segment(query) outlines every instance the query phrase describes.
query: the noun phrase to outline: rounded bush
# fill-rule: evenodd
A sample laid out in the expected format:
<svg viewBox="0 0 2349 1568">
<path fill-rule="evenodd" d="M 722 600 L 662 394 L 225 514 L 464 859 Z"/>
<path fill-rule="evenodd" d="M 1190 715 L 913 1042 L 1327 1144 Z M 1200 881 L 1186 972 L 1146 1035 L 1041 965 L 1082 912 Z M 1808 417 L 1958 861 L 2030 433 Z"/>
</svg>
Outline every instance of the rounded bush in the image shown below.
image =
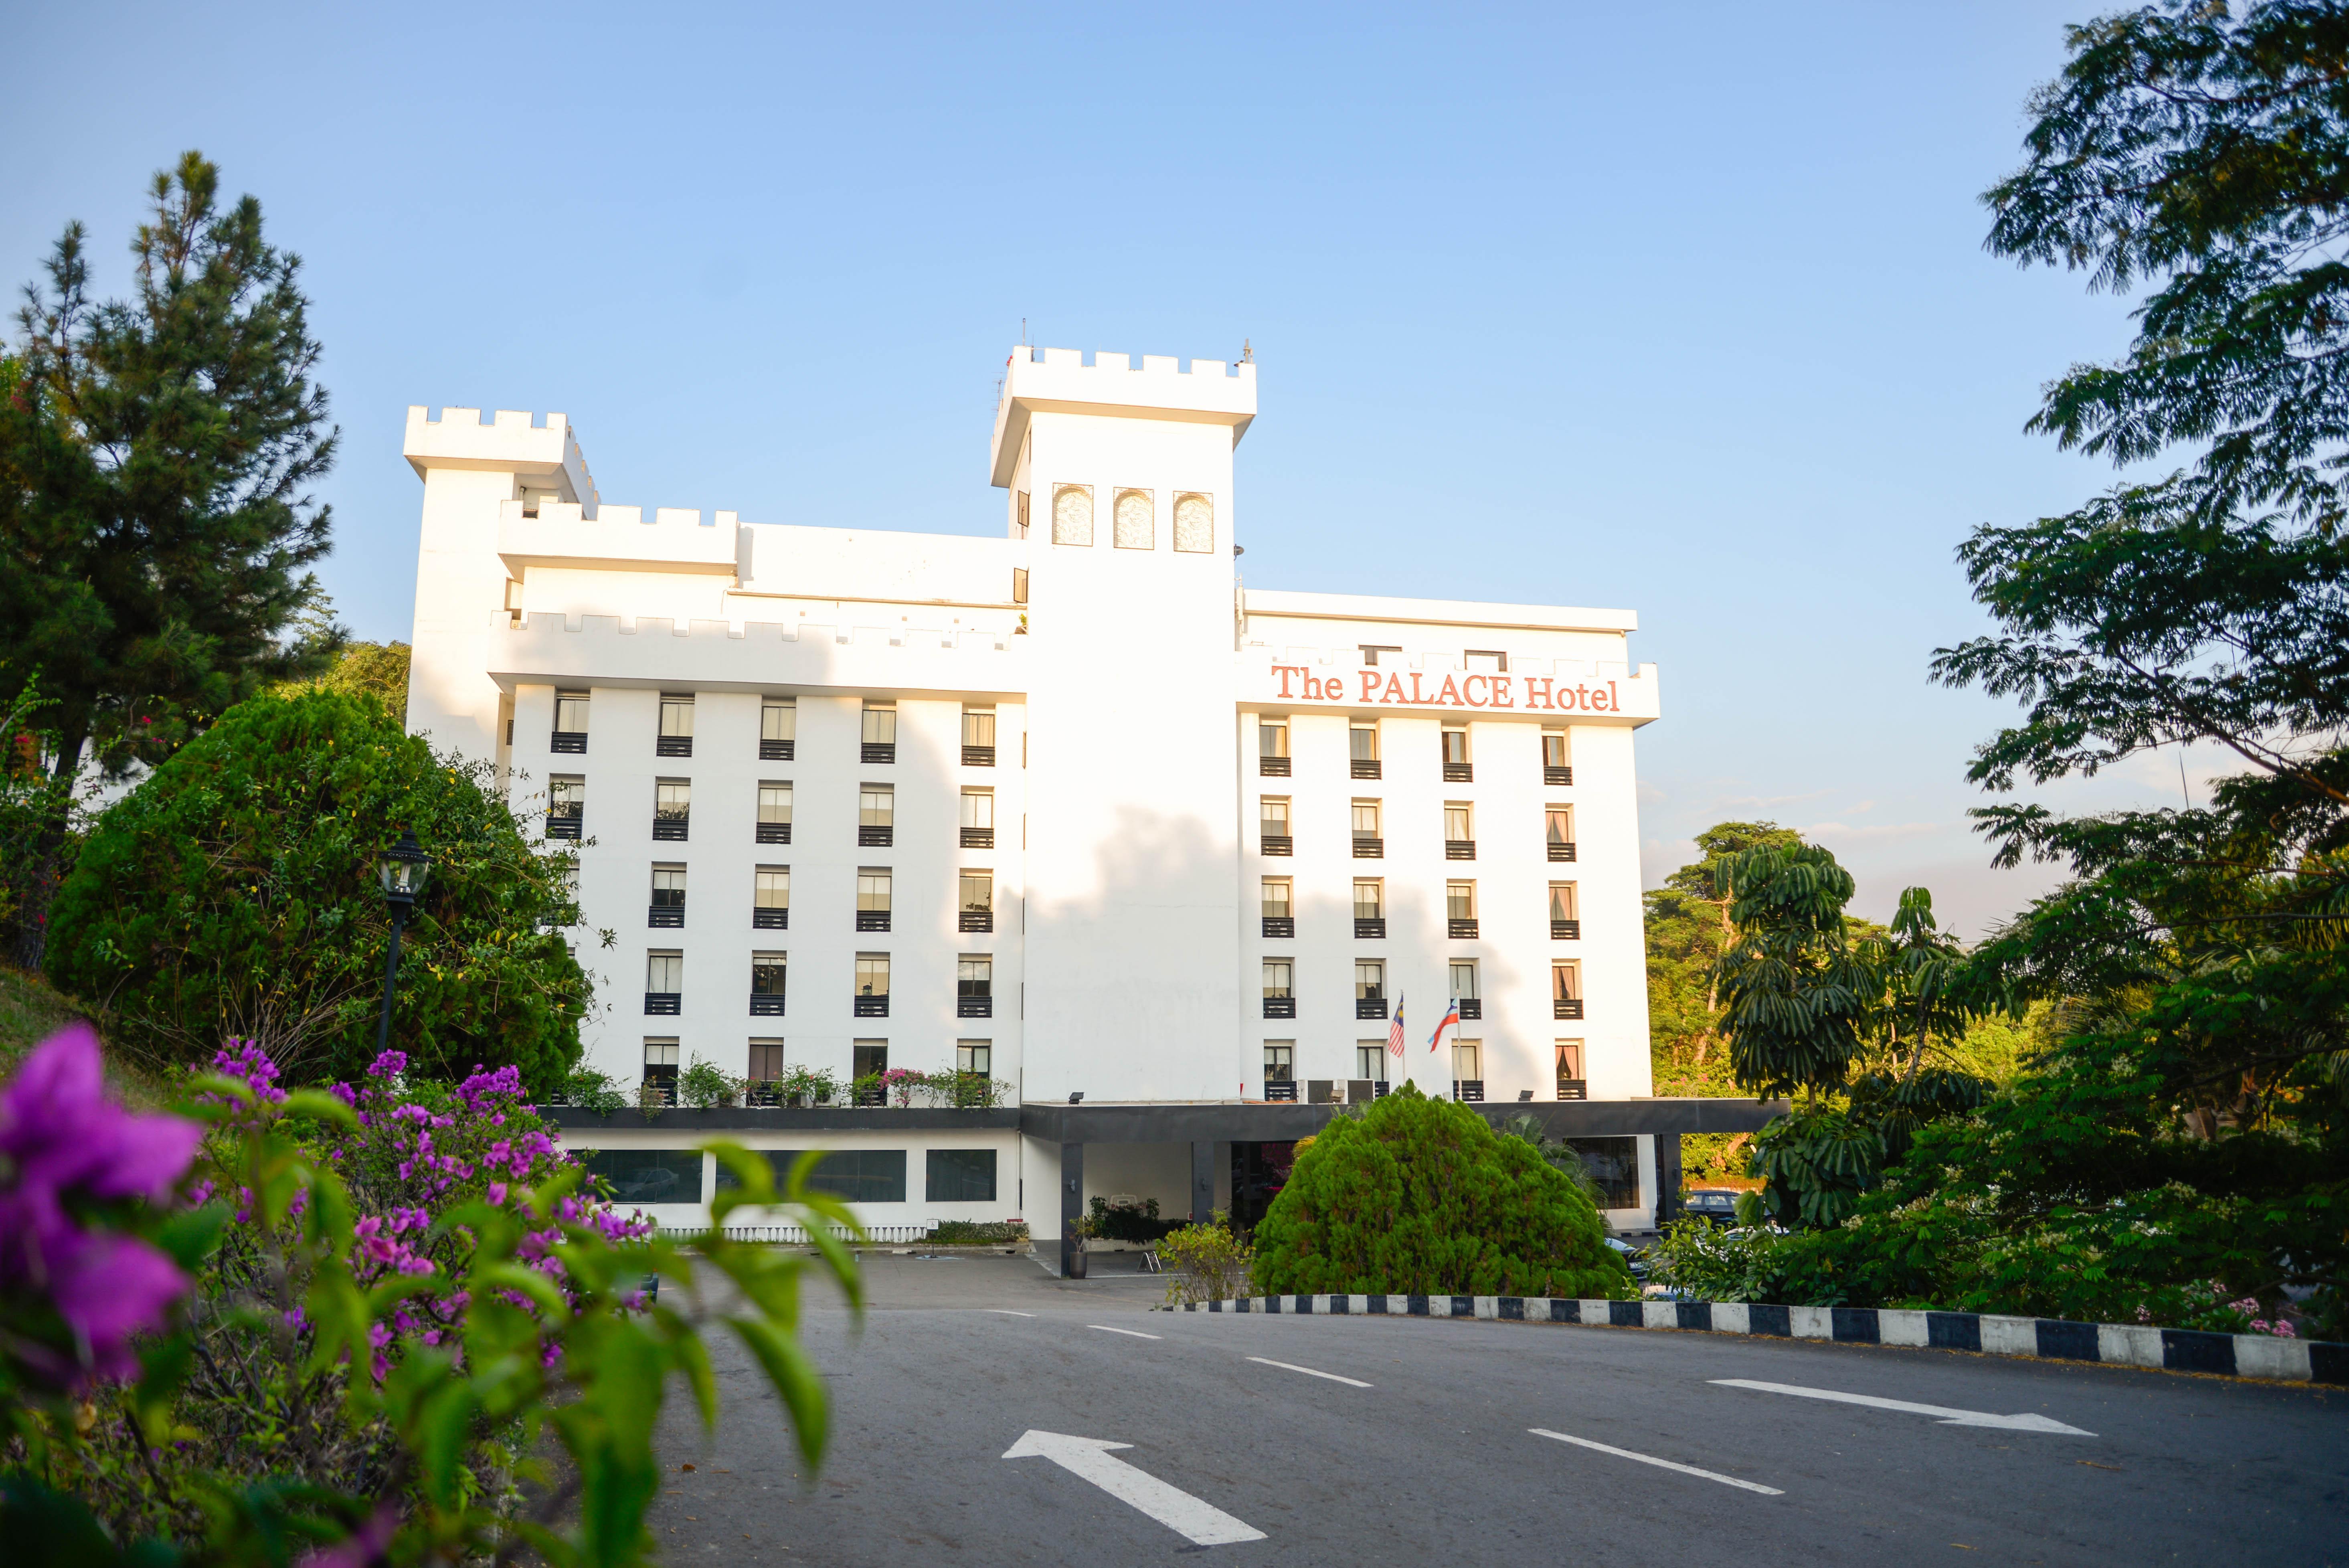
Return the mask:
<svg viewBox="0 0 2349 1568">
<path fill-rule="evenodd" d="M 110 1039 L 159 1063 L 207 1063 L 224 1038 L 251 1037 L 295 1080 L 358 1079 L 373 1059 L 390 924 L 376 860 L 407 829 L 424 845 L 434 868 L 404 933 L 392 1039 L 419 1076 L 457 1079 L 478 1067 L 517 1067 L 533 1090 L 555 1087 L 579 1054 L 579 1026 L 593 992 L 558 929 L 573 918 L 567 882 L 576 857 L 526 841 L 485 766 L 438 757 L 371 696 L 313 688 L 266 695 L 236 706 L 98 819 L 55 900 L 45 965 L 54 982 L 107 1013 Z"/>
<path fill-rule="evenodd" d="M 1428 1099 L 1407 1084 L 1359 1115 L 1337 1118 L 1298 1157 L 1287 1182 L 1255 1231 L 1254 1289 L 1262 1294 L 1428 1294 L 1616 1298 L 1633 1295 L 1629 1271 L 1605 1244 L 1606 1226 L 1587 1193 L 1522 1140 L 1497 1135 L 1477 1113 L 1455 1103 Z"/>
</svg>

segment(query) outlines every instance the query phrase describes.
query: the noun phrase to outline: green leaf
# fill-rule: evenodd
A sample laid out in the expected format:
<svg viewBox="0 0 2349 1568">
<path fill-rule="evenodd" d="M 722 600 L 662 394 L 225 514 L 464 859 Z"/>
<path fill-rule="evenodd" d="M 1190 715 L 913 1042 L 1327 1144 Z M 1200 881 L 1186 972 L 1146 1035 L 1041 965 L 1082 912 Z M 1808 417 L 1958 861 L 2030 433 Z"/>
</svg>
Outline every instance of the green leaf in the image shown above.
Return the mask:
<svg viewBox="0 0 2349 1568">
<path fill-rule="evenodd" d="M 828 1438 L 828 1408 L 823 1383 L 814 1365 L 794 1336 L 766 1319 L 733 1315 L 726 1320 L 762 1367 L 791 1417 L 801 1454 L 811 1470 L 820 1465 Z"/>
</svg>

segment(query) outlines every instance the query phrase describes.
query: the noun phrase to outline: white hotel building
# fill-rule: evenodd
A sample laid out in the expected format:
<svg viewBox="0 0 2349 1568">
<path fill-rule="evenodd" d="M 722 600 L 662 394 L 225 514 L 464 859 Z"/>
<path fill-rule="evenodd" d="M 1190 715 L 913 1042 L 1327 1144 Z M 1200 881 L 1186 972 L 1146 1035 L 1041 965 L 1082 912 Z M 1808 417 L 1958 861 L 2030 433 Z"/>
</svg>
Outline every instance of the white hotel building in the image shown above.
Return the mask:
<svg viewBox="0 0 2349 1568">
<path fill-rule="evenodd" d="M 820 1108 L 566 1117 L 574 1143 L 638 1155 L 679 1223 L 699 1213 L 715 1174 L 685 1150 L 711 1130 L 775 1150 L 825 1149 L 874 1224 L 1025 1216 L 1045 1240 L 1094 1192 L 1157 1197 L 1165 1213 L 1257 1199 L 1289 1141 L 1385 1083 L 1538 1111 L 1564 1134 L 1610 1136 L 1620 1223 L 1646 1224 L 1658 1182 L 1653 1132 L 1697 1130 L 1705 1102 L 1651 1102 L 1632 730 L 1660 716 L 1657 669 L 1628 661 L 1629 611 L 1266 591 L 1243 584 L 1234 453 L 1257 414 L 1256 366 L 1019 348 L 1007 366 L 989 455 L 1004 520 L 997 538 L 758 524 L 731 513 L 604 504 L 564 416 L 411 407 L 404 449 L 424 488 L 409 727 L 443 748 L 494 761 L 546 832 L 583 834 L 581 957 L 598 986 L 585 1060 L 629 1085 L 698 1057 L 755 1079 L 802 1064 L 847 1078 L 878 1068 L 977 1068 L 1015 1087 L 1014 1104 L 990 1112 Z M 1462 1017 L 1434 1051 L 1429 1038 L 1455 997 Z M 1386 1045 L 1395 1010 L 1404 1012 L 1402 1056 Z"/>
</svg>

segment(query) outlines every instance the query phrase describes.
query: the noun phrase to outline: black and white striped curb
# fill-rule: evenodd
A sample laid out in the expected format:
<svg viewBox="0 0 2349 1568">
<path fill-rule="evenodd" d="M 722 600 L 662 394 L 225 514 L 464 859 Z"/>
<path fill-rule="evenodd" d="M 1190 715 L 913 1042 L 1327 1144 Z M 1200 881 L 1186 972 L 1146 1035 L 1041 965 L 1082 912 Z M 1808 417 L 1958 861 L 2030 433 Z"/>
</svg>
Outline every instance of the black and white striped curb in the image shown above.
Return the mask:
<svg viewBox="0 0 2349 1568">
<path fill-rule="evenodd" d="M 1417 1295 L 1302 1295 L 1247 1297 L 1156 1309 L 1308 1315 L 1397 1315 L 1504 1320 L 1752 1335 L 2114 1364 L 2276 1380 L 2349 1385 L 2349 1344 L 2199 1331 L 1940 1311 L 1649 1300 L 1637 1301 Z"/>
</svg>

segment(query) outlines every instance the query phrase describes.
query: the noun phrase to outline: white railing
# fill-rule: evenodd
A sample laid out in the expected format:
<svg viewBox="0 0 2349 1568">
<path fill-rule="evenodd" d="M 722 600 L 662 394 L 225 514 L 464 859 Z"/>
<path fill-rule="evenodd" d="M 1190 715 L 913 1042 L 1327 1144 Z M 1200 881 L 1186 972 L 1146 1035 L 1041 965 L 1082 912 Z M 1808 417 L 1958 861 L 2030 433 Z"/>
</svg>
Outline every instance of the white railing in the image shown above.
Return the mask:
<svg viewBox="0 0 2349 1568">
<path fill-rule="evenodd" d="M 810 1243 L 812 1239 L 804 1227 L 792 1224 L 727 1224 L 721 1231 L 728 1241 L 802 1245 Z M 925 1224 L 868 1225 L 865 1229 L 865 1242 L 871 1244 L 904 1245 L 926 1241 L 934 1225 Z M 683 1240 L 709 1234 L 714 1227 L 706 1225 L 660 1225 L 664 1236 Z M 856 1243 L 855 1234 L 843 1227 L 830 1227 L 830 1234 L 839 1242 Z"/>
</svg>

